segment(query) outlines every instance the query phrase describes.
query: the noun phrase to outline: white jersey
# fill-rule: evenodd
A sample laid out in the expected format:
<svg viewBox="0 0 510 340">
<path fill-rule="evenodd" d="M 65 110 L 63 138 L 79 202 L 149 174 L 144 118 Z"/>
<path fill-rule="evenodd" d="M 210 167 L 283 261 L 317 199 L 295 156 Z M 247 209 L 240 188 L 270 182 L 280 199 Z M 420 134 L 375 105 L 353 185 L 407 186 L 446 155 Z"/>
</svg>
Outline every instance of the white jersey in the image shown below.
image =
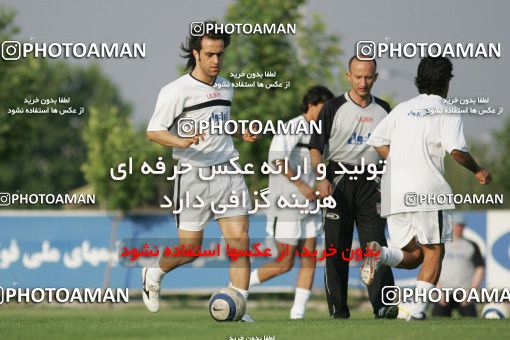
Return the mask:
<svg viewBox="0 0 510 340">
<path fill-rule="evenodd" d="M 303 132 L 297 134 L 275 135 L 272 140 L 268 157 L 268 163 L 275 169 L 274 161 L 287 159 L 289 167 L 297 174 L 298 165 L 301 169 L 300 179 L 313 188 L 315 183 L 315 173 L 312 168 L 310 153 L 308 147 L 311 135 Z M 293 220 L 299 220 L 308 216 L 305 214 L 300 214 L 300 209 L 293 208 L 285 209 L 279 208 L 277 204 L 278 199 L 282 194 L 290 203 L 295 202 L 291 194 L 296 194 L 299 203 L 303 203 L 306 199 L 301 193 L 295 184 L 295 181 L 292 181 L 282 174 L 269 175 L 269 197 L 271 204 L 267 211 L 268 215 L 275 217 L 284 217 Z M 303 115 L 299 115 L 286 123 L 297 127 L 301 120 L 307 122 Z M 316 208 L 316 202 L 311 202 L 307 209 L 302 210 L 312 210 Z M 307 172 L 304 175 L 305 167 Z"/>
<path fill-rule="evenodd" d="M 386 166 L 386 172 L 382 175 L 381 192 L 382 196 L 381 205 L 381 216 L 404 212 L 455 209 L 453 204 L 443 204 L 446 200 L 429 201 L 418 204 L 409 204 L 408 195 L 428 195 L 435 198 L 440 194 L 451 194 L 452 190 L 444 178 L 444 161 L 445 152 L 449 153 L 455 149 L 466 152 L 467 148 L 463 133 L 463 124 L 461 114 L 445 113 L 438 113 L 453 108 L 445 104 L 440 96 L 422 94 L 410 100 L 397 105 L 390 113 L 376 128 L 368 140 L 368 144 L 376 147 L 390 144 L 390 150 Z"/>
<path fill-rule="evenodd" d="M 194 78 L 190 74 L 186 74 L 162 88 L 159 94 L 154 112 L 146 131 L 161 131 L 168 130 L 178 137 L 177 128 L 179 119 L 193 119 L 197 122 L 202 120 L 209 121 L 225 121 L 230 119 L 230 110 L 233 94 L 233 90 L 227 80 L 217 77 L 214 85 L 210 85 Z M 184 149 L 180 148 L 173 148 L 173 157 L 183 163 L 189 163 L 193 166 L 203 167 L 221 164 L 238 155 L 230 135 L 224 134 L 206 134 L 205 139 L 197 144 Z"/>
</svg>

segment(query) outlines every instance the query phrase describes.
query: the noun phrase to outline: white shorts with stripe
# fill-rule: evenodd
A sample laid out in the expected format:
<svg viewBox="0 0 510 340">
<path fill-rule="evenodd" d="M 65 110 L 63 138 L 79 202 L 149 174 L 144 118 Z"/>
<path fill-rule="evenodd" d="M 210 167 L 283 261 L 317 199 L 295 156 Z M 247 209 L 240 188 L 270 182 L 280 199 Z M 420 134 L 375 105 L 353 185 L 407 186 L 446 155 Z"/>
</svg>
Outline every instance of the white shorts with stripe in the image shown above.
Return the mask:
<svg viewBox="0 0 510 340">
<path fill-rule="evenodd" d="M 439 211 L 423 211 L 407 212 L 392 214 L 387 217 L 388 230 L 390 238 L 389 242 L 391 245 L 400 249 L 404 247 L 415 237 L 420 244 L 435 244 L 452 242 L 452 234 L 453 230 L 452 223 L 452 210 L 441 210 Z"/>
<path fill-rule="evenodd" d="M 202 180 L 199 175 L 200 168 L 204 176 L 210 176 L 211 172 L 210 167 L 206 168 L 201 168 L 193 167 L 190 171 L 177 177 L 175 181 L 174 192 L 174 207 L 178 209 L 180 204 L 185 204 L 187 195 L 189 198 L 191 207 L 184 206 L 181 212 L 175 215 L 178 229 L 189 231 L 202 231 L 212 218 L 216 220 L 222 218 L 246 215 L 252 208 L 250 196 L 243 175 L 238 174 L 230 175 L 223 174 L 214 176 L 211 180 Z M 213 211 L 210 204 L 214 204 L 215 209 L 221 205 L 232 205 L 231 195 L 237 197 L 238 206 L 226 208 L 226 211 L 219 213 Z M 203 207 L 196 207 L 196 195 L 204 202 Z M 231 170 L 235 169 L 227 162 L 221 165 L 226 166 Z"/>
<path fill-rule="evenodd" d="M 302 219 L 291 220 L 287 217 L 283 218 L 267 215 L 266 232 L 278 242 L 295 246 L 297 245 L 300 239 L 304 239 L 317 237 L 322 231 L 323 222 L 322 218 L 322 214 L 318 213 L 319 214 L 312 214 L 307 216 Z"/>
</svg>

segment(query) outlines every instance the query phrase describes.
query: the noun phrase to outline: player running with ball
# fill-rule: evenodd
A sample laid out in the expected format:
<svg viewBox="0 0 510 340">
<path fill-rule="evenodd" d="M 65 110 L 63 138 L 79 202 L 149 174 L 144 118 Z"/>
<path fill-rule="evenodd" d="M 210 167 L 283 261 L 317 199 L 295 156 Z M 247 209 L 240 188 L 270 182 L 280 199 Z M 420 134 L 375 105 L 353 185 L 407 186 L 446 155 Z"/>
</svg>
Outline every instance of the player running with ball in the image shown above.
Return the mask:
<svg viewBox="0 0 510 340">
<path fill-rule="evenodd" d="M 187 59 L 187 68 L 190 72 L 167 85 L 160 91 L 154 113 L 149 123 L 147 134 L 149 139 L 164 146 L 173 148 L 173 157 L 179 161 L 179 165 L 186 163 L 191 164 L 192 170 L 176 177 L 174 189 L 174 202 L 179 202 L 188 191 L 190 197 L 199 196 L 205 203 L 202 208 L 185 207 L 176 217 L 178 230 L 179 244 L 191 245 L 196 248 L 202 244 L 204 229 L 212 217 L 217 221 L 228 246 L 241 250 L 247 250 L 249 246 L 248 223 L 248 212 L 252 207 L 243 175 L 215 176 L 211 181 L 204 181 L 199 178 L 200 169 L 207 172 L 215 165 L 227 166 L 232 171 L 234 167 L 228 161 L 238 155 L 230 135 L 205 135 L 194 133 L 188 137 L 183 137 L 183 131 L 178 131 L 181 119 L 200 121 L 221 120 L 229 120 L 233 91 L 228 81 L 218 76 L 221 69 L 225 49 L 230 42 L 230 35 L 209 31 L 200 36 L 190 35 L 182 48 Z M 149 311 L 156 313 L 159 309 L 160 284 L 164 275 L 175 268 L 193 261 L 198 257 L 190 256 L 184 257 L 161 257 L 156 268 L 143 268 L 143 300 Z M 230 264 L 230 278 L 234 288 L 247 298 L 250 269 L 249 257 L 241 257 Z M 230 208 L 223 214 L 214 213 L 211 208 L 211 202 L 222 204 L 228 202 L 233 191 L 241 203 L 239 207 Z M 248 133 L 235 136 L 248 142 L 253 142 L 257 137 Z M 246 313 L 242 321 L 254 321 Z"/>
<path fill-rule="evenodd" d="M 367 245 L 374 251 L 381 250 L 381 256 L 366 258 L 361 266 L 361 277 L 363 282 L 368 285 L 372 282 L 377 269 L 384 265 L 400 268 L 411 269 L 421 266 L 417 279 L 416 288 L 421 296 L 427 296 L 429 290 L 435 287 L 439 279 L 444 252 L 444 242 L 452 242 L 452 219 L 453 203 L 435 201 L 433 197 L 443 194 L 451 194 L 452 190 L 444 178 L 444 166 L 443 161 L 445 152 L 449 153 L 455 161 L 472 172 L 481 185 L 486 185 L 492 180 L 488 170 L 480 168 L 468 151 L 463 133 L 463 123 L 460 114 L 440 113 L 452 108 L 442 100 L 447 96 L 453 68 L 449 59 L 442 57 L 425 57 L 419 64 L 415 83 L 420 94 L 416 97 L 395 107 L 380 123 L 373 132 L 368 141 L 387 162 L 387 169 L 382 178 L 382 189 L 381 215 L 387 217 L 390 239 L 395 248 L 381 247 L 375 240 Z M 426 300 L 414 301 L 410 313 L 410 320 L 425 320 Z M 420 197 L 432 197 L 421 201 Z"/>
</svg>

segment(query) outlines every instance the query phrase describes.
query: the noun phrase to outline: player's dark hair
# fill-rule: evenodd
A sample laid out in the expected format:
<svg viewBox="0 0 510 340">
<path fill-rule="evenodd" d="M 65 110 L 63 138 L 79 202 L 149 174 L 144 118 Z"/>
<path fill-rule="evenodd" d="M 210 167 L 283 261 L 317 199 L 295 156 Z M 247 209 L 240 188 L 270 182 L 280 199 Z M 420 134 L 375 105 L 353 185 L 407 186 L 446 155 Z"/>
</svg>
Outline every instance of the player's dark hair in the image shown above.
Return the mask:
<svg viewBox="0 0 510 340">
<path fill-rule="evenodd" d="M 185 53 L 180 57 L 187 59 L 185 70 L 192 70 L 196 67 L 196 62 L 195 58 L 193 54 L 193 50 L 200 52 L 202 39 L 206 37 L 210 39 L 219 40 L 219 39 L 223 40 L 225 49 L 230 43 L 231 38 L 229 34 L 225 33 L 215 29 L 217 22 L 209 20 L 202 23 L 202 30 L 204 34 L 199 36 L 193 35 L 191 31 L 188 37 L 187 36 L 186 42 L 181 44 L 181 50 Z M 213 29 L 207 30 L 205 28 L 211 25 L 215 25 Z"/>
<path fill-rule="evenodd" d="M 369 60 L 365 60 L 359 59 L 357 55 L 353 55 L 349 60 L 348 67 L 349 67 L 349 71 L 351 71 L 351 65 L 354 60 L 363 61 L 372 61 L 374 64 L 374 73 L 377 69 L 377 63 L 375 59 L 376 58 Z"/>
<path fill-rule="evenodd" d="M 422 59 L 418 67 L 417 74 L 415 80 L 415 84 L 417 87 L 420 94 L 425 94 L 444 95 L 444 92 L 447 88 L 450 80 L 453 76 L 452 72 L 453 68 L 451 61 L 445 57 L 430 57 L 430 56 Z"/>
<path fill-rule="evenodd" d="M 303 98 L 302 103 L 300 108 L 302 113 L 306 113 L 308 110 L 308 104 L 315 105 L 320 103 L 324 103 L 329 100 L 334 98 L 333 93 L 326 87 L 317 85 L 309 88 Z"/>
</svg>

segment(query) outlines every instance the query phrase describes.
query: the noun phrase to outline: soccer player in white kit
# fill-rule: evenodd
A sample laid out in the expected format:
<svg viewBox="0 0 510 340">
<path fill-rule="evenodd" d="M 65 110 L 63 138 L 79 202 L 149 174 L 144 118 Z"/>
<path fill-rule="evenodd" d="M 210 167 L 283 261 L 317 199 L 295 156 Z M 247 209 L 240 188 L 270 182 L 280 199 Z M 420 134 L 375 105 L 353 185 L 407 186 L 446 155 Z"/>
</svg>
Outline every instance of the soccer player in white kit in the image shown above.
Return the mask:
<svg viewBox="0 0 510 340">
<path fill-rule="evenodd" d="M 221 68 L 225 49 L 230 42 L 230 35 L 212 31 L 200 36 L 189 35 L 186 45 L 182 46 L 190 73 L 181 77 L 162 88 L 159 94 L 154 113 L 149 123 L 147 131 L 148 139 L 164 146 L 173 148 L 173 157 L 179 161 L 179 165 L 186 163 L 192 165 L 192 170 L 176 177 L 174 189 L 174 201 L 176 205 L 189 191 L 189 196 L 193 198 L 198 195 L 204 202 L 201 208 L 184 207 L 176 217 L 178 230 L 179 244 L 198 246 L 202 244 L 203 230 L 213 216 L 216 219 L 228 245 L 239 250 L 249 249 L 248 212 L 251 208 L 251 202 L 243 176 L 239 174 L 233 175 L 216 175 L 210 182 L 199 179 L 199 171 L 205 171 L 209 176 L 211 167 L 215 165 L 230 166 L 228 160 L 238 156 L 230 135 L 222 134 L 200 134 L 196 131 L 191 131 L 190 137 L 182 137 L 187 131 L 181 123 L 186 120 L 219 122 L 229 120 L 233 90 L 228 81 L 218 76 Z M 159 308 L 160 281 L 166 273 L 180 266 L 195 260 L 196 256 L 161 257 L 156 268 L 142 268 L 144 302 L 150 312 L 157 312 Z M 248 257 L 241 257 L 236 261 L 230 261 L 230 279 L 234 288 L 247 298 L 250 269 L 250 263 Z M 211 202 L 219 203 L 228 203 L 233 191 L 240 200 L 240 205 L 221 214 L 212 211 Z M 252 143 L 258 137 L 247 133 L 236 137 Z M 246 313 L 242 321 L 254 321 Z"/>
<path fill-rule="evenodd" d="M 381 189 L 382 196 L 381 215 L 386 216 L 391 243 L 396 248 L 382 247 L 376 242 L 370 242 L 369 246 L 375 251 L 380 251 L 380 257 L 369 257 L 364 260 L 361 269 L 361 279 L 366 284 L 370 284 L 373 279 L 375 271 L 383 264 L 393 267 L 411 269 L 422 265 L 417 278 L 416 290 L 426 295 L 429 290 L 435 287 L 439 279 L 444 251 L 444 242 L 452 242 L 452 213 L 454 204 L 443 200 L 434 200 L 435 196 L 452 194 L 452 190 L 444 178 L 444 166 L 443 161 L 445 152 L 449 153 L 457 163 L 470 170 L 482 186 L 487 184 L 492 180 L 489 171 L 480 167 L 469 153 L 464 139 L 462 118 L 460 114 L 443 112 L 453 109 L 442 100 L 447 96 L 453 67 L 449 59 L 442 57 L 425 57 L 419 64 L 415 82 L 420 94 L 416 97 L 397 106 L 380 123 L 373 132 L 368 141 L 387 162 L 387 169 L 382 178 Z M 425 320 L 426 301 L 422 300 L 414 302 L 409 320 Z M 429 197 L 423 201 L 421 197 Z"/>
<path fill-rule="evenodd" d="M 312 168 L 310 153 L 308 147 L 311 135 L 304 132 L 297 134 L 279 134 L 274 136 L 270 147 L 268 161 L 274 168 L 276 163 L 283 165 L 286 159 L 288 163 L 288 172 L 269 176 L 269 197 L 271 204 L 266 214 L 267 218 L 267 225 L 266 232 L 275 239 L 279 252 L 277 260 L 272 261 L 253 271 L 250 277 L 250 287 L 287 272 L 293 268 L 296 250 L 301 254 L 305 248 L 313 253 L 316 247 L 316 240 L 322 229 L 322 213 L 306 214 L 296 209 L 280 209 L 277 205 L 277 200 L 281 195 L 289 201 L 294 201 L 293 194 L 301 202 L 307 199 L 312 202 L 308 207 L 308 212 L 316 209 L 316 195 L 314 190 L 315 180 L 315 172 Z M 310 297 L 316 263 L 316 259 L 309 257 L 300 257 L 301 266 L 297 279 L 294 302 L 290 314 L 290 319 L 303 319 L 307 302 Z M 301 107 L 302 114 L 288 121 L 286 125 L 297 126 L 300 121 L 316 121 L 324 103 L 334 97 L 333 93 L 324 86 L 315 86 L 310 88 L 304 96 Z M 303 173 L 306 165 L 307 174 Z M 302 170 L 298 172 L 298 165 Z"/>
</svg>

